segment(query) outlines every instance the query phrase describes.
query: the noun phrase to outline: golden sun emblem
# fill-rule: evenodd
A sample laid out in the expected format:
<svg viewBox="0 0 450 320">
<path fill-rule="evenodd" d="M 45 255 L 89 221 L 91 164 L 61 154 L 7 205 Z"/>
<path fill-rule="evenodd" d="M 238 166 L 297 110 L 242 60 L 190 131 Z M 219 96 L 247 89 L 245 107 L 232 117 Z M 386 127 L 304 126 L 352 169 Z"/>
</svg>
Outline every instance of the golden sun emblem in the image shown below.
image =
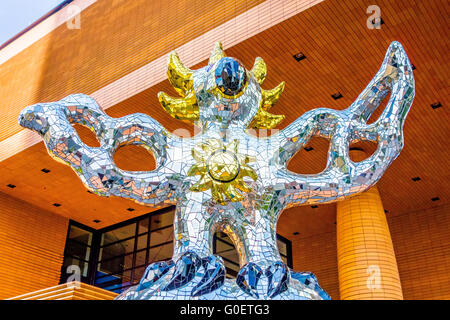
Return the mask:
<svg viewBox="0 0 450 320">
<path fill-rule="evenodd" d="M 192 149 L 192 156 L 198 162 L 189 169 L 187 176 L 201 175 L 198 182 L 191 186 L 190 191 L 199 192 L 210 190 L 214 200 L 223 205 L 226 203 L 226 197 L 233 202 L 237 202 L 243 200 L 243 196 L 240 192 L 250 192 L 251 188 L 244 182 L 243 177 L 249 175 L 255 182 L 258 177 L 256 173 L 247 163 L 256 161 L 255 157 L 244 155 L 238 153 L 239 140 L 234 140 L 225 146 L 222 141 L 215 139 L 206 139 L 205 142 L 200 143 Z"/>
</svg>

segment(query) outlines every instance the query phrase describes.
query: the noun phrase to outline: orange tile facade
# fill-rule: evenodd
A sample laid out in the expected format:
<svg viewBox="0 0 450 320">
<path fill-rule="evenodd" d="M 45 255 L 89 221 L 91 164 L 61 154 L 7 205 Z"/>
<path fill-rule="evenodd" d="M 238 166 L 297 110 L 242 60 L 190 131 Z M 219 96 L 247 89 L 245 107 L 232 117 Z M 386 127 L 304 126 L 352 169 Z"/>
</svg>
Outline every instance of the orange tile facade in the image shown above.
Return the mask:
<svg viewBox="0 0 450 320">
<path fill-rule="evenodd" d="M 416 212 L 412 212 L 395 216 L 395 213 L 387 212 L 387 218 L 397 262 L 403 295 L 403 299 L 410 300 L 437 299 L 450 299 L 450 205 L 445 205 Z M 328 232 L 292 241 L 294 269 L 301 271 L 312 271 L 316 276 L 320 284 L 330 295 L 334 299 L 340 299 L 339 290 L 336 237 L 336 232 Z"/>
<path fill-rule="evenodd" d="M 0 299 L 4 299 L 53 286 L 59 284 L 60 273 L 63 257 L 68 225 L 68 219 L 42 210 L 22 201 L 15 199 L 0 192 Z"/>
<path fill-rule="evenodd" d="M 239 0 L 210 0 L 207 5 L 201 1 L 194 2 L 183 0 L 170 1 L 160 0 L 153 1 L 143 0 L 127 1 L 123 0 L 107 1 L 102 0 L 92 4 L 80 14 L 81 29 L 68 29 L 65 23 L 0 66 L 0 105 L 8 107 L 2 111 L 2 125 L 0 131 L 0 141 L 23 129 L 17 124 L 17 115 L 25 106 L 44 101 L 56 101 L 70 94 L 77 92 L 89 94 L 120 78 L 236 16 L 259 4 L 262 0 L 253 1 Z"/>
<path fill-rule="evenodd" d="M 394 245 L 398 267 L 402 284 L 404 299 L 450 299 L 450 205 L 445 205 L 407 214 L 396 216 L 389 218 L 388 212 L 388 220 Z"/>
<path fill-rule="evenodd" d="M 293 263 L 294 270 L 313 272 L 317 278 L 321 287 L 330 295 L 333 300 L 340 300 L 338 274 L 336 236 L 336 232 L 332 232 L 322 233 L 292 241 Z"/>
</svg>

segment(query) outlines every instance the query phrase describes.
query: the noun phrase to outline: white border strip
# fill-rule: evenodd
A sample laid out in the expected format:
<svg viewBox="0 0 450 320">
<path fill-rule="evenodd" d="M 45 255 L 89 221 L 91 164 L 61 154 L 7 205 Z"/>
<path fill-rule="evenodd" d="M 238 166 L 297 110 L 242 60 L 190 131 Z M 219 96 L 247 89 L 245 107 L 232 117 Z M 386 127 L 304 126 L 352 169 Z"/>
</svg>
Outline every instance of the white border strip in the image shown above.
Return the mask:
<svg viewBox="0 0 450 320">
<path fill-rule="evenodd" d="M 185 65 L 192 66 L 208 58 L 210 51 L 217 40 L 222 41 L 224 49 L 230 48 L 243 41 L 325 0 L 269 0 L 252 8 L 238 16 L 211 30 L 176 49 Z M 166 54 L 104 87 L 90 94 L 99 104 L 104 109 L 111 107 L 165 80 L 167 59 Z M 41 137 L 36 133 L 29 130 L 23 130 L 0 142 L 0 162 L 41 141 Z M 249 26 L 248 21 L 258 21 Z"/>
<path fill-rule="evenodd" d="M 31 29 L 29 30 L 9 44 L 4 48 L 0 50 L 0 65 L 2 64 L 51 32 L 64 23 L 73 18 L 73 10 L 71 13 L 71 8 L 75 7 L 80 12 L 82 11 L 97 1 L 98 0 L 75 0 L 40 23 Z"/>
</svg>

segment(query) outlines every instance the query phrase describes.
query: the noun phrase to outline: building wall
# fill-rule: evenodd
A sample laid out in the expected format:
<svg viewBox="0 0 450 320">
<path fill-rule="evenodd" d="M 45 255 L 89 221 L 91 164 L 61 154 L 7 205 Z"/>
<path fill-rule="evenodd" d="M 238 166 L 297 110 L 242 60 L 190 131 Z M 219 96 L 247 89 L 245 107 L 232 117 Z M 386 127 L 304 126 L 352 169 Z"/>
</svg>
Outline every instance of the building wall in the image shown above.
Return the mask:
<svg viewBox="0 0 450 320">
<path fill-rule="evenodd" d="M 328 232 L 292 241 L 293 261 L 293 266 L 295 270 L 302 271 L 309 271 L 314 273 L 318 280 L 321 287 L 330 295 L 333 300 L 339 300 L 339 287 L 337 259 L 336 232 Z"/>
<path fill-rule="evenodd" d="M 430 209 L 394 216 L 388 214 L 387 218 L 396 256 L 402 287 L 404 299 L 408 300 L 439 299 L 450 299 L 450 204 Z M 339 299 L 339 287 L 337 261 L 336 232 L 329 232 L 292 241 L 293 259 L 294 269 L 300 271 L 312 271 L 318 279 L 320 285 L 331 295 L 332 299 Z"/>
<path fill-rule="evenodd" d="M 28 203 L 18 200 L 0 192 L 0 300 L 52 286 L 57 285 L 60 277 L 60 269 L 62 264 L 68 225 L 68 219 L 45 211 Z"/>
<path fill-rule="evenodd" d="M 2 111 L 2 125 L 0 129 L 0 142 L 23 129 L 16 123 L 20 110 L 29 105 L 40 102 L 56 101 L 70 94 L 81 92 L 89 94 L 124 76 L 189 41 L 259 4 L 264 0 L 223 0 L 197 1 L 175 0 L 171 1 L 161 0 L 136 0 L 132 1 L 120 0 L 99 0 L 80 13 L 81 29 L 68 29 L 65 23 L 4 63 L 0 65 L 0 105 L 9 107 Z"/>
<path fill-rule="evenodd" d="M 404 299 L 450 299 L 450 205 L 446 205 L 417 212 L 411 212 L 406 214 L 388 218 L 389 225 L 396 255 L 403 291 Z"/>
</svg>

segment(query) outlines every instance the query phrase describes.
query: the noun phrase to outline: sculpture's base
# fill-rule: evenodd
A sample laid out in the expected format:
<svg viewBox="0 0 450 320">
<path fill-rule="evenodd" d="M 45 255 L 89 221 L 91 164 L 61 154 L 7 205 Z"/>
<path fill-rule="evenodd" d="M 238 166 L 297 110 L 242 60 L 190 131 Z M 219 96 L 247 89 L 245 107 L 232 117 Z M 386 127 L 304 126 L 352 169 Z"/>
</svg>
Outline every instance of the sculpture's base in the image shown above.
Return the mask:
<svg viewBox="0 0 450 320">
<path fill-rule="evenodd" d="M 119 300 L 269 300 L 330 300 L 329 296 L 318 284 L 314 275 L 310 273 L 300 273 L 291 271 L 289 281 L 286 290 L 271 298 L 267 295 L 267 289 L 269 285 L 267 279 L 261 278 L 253 295 L 246 293 L 239 287 L 234 279 L 226 279 L 222 285 L 217 289 L 208 293 L 196 296 L 192 296 L 192 292 L 198 284 L 201 277 L 194 279 L 182 287 L 171 290 L 161 290 L 162 286 L 157 285 L 144 289 L 139 289 L 138 285 L 130 288 L 119 295 L 116 299 Z"/>
</svg>

